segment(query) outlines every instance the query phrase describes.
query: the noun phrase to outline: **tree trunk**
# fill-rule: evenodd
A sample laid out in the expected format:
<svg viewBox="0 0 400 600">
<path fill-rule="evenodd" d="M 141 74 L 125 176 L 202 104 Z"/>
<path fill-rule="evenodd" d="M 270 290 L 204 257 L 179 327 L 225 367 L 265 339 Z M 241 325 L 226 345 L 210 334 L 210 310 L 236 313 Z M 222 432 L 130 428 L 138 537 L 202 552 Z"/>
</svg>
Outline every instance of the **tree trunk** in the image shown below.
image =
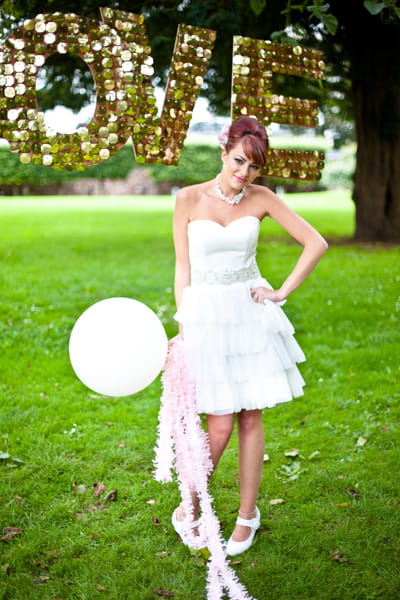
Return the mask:
<svg viewBox="0 0 400 600">
<path fill-rule="evenodd" d="M 400 241 L 400 68 L 399 64 L 400 48 L 400 26 L 384 24 L 379 17 L 373 17 L 366 13 L 361 20 L 359 11 L 354 30 L 346 33 L 352 37 L 349 48 L 352 76 L 357 143 L 357 156 L 353 198 L 356 205 L 356 223 L 355 238 L 364 241 Z"/>
</svg>

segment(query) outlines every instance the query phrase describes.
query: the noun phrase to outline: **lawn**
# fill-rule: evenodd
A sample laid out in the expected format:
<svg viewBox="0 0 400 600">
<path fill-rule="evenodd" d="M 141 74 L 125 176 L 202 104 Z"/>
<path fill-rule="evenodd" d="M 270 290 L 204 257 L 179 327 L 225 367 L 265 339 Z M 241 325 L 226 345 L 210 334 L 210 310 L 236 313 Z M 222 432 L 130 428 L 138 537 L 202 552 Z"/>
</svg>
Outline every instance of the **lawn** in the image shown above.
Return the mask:
<svg viewBox="0 0 400 600">
<path fill-rule="evenodd" d="M 73 374 L 68 357 L 68 338 L 74 322 L 86 307 L 108 296 L 130 296 L 148 304 L 160 316 L 170 337 L 176 332 L 172 286 L 174 258 L 171 237 L 172 199 L 168 197 L 72 198 L 0 198 L 1 239 L 0 376 L 0 599 L 91 600 L 150 600 L 167 595 L 177 600 L 205 599 L 205 566 L 179 542 L 169 518 L 180 499 L 176 484 L 161 485 L 153 480 L 152 463 L 160 395 L 159 379 L 141 393 L 125 398 L 106 398 L 87 390 Z M 345 191 L 285 197 L 286 201 L 330 239 L 330 249 L 306 283 L 291 296 L 285 308 L 308 359 L 301 368 L 307 383 L 304 397 L 264 412 L 266 461 L 259 505 L 263 521 L 254 546 L 233 563 L 237 574 L 252 596 L 260 600 L 394 600 L 400 597 L 399 371 L 400 247 L 351 243 L 353 208 Z M 262 222 L 258 265 L 273 285 L 279 285 L 296 260 L 300 250 L 276 224 Z M 235 434 L 210 485 L 225 537 L 230 535 L 238 509 L 237 443 Z"/>
</svg>

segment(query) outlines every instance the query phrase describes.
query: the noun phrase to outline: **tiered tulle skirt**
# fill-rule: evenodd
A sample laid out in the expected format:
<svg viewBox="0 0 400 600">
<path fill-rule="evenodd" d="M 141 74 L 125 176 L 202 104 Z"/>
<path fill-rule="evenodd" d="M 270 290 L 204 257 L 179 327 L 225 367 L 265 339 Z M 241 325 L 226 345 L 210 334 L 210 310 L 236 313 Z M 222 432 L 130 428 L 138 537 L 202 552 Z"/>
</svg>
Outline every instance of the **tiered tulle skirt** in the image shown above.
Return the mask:
<svg viewBox="0 0 400 600">
<path fill-rule="evenodd" d="M 183 326 L 184 348 L 190 375 L 196 385 L 197 407 L 199 413 L 216 414 L 228 414 L 245 410 L 269 408 L 303 394 L 304 381 L 295 363 L 305 361 L 304 354 L 294 337 L 294 328 L 279 305 L 270 301 L 263 305 L 255 302 L 251 296 L 251 288 L 262 285 L 270 287 L 264 279 L 228 285 L 195 285 L 185 288 L 180 307 L 175 317 Z"/>
</svg>

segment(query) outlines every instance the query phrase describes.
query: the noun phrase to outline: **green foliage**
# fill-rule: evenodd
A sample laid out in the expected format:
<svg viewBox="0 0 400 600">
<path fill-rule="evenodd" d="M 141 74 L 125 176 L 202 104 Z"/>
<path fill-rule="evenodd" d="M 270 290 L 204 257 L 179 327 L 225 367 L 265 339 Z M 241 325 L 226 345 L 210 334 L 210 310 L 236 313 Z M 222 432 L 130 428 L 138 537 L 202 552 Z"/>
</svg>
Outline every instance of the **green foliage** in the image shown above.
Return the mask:
<svg viewBox="0 0 400 600">
<path fill-rule="evenodd" d="M 167 181 L 179 185 L 188 185 L 214 178 L 221 168 L 221 150 L 216 146 L 191 144 L 187 144 L 183 150 L 181 158 L 178 166 L 174 167 L 162 165 L 150 165 L 150 171 L 155 182 Z"/>
<path fill-rule="evenodd" d="M 25 185 L 47 185 L 82 178 L 109 179 L 124 179 L 132 169 L 138 166 L 134 159 L 132 146 L 129 142 L 116 154 L 106 161 L 90 167 L 82 171 L 57 171 L 51 168 L 29 164 L 22 164 L 17 154 L 13 153 L 5 146 L 0 146 L 0 185 L 16 186 Z M 187 143 L 184 147 L 178 167 L 155 164 L 149 164 L 145 165 L 155 183 L 167 182 L 178 186 L 189 185 L 214 178 L 221 168 L 221 149 L 216 145 L 193 143 Z M 309 149 L 326 150 L 326 141 L 322 138 L 296 136 L 279 138 L 273 138 L 271 142 L 275 147 L 284 147 L 290 149 Z M 276 180 L 281 186 L 284 180 Z"/>
<path fill-rule="evenodd" d="M 266 0 L 250 0 L 250 6 L 252 10 L 256 16 L 259 16 L 264 9 L 266 5 Z"/>
<path fill-rule="evenodd" d="M 0 185 L 17 186 L 26 184 L 43 185 L 63 179 L 63 174 L 54 170 L 32 164 L 24 164 L 20 162 L 19 155 L 10 151 L 5 144 L 0 147 Z"/>
<path fill-rule="evenodd" d="M 398 4 L 398 0 L 364 0 L 364 6 L 372 16 L 378 15 L 382 15 L 386 18 L 391 21 L 397 21 L 400 17 L 400 8 Z"/>
<path fill-rule="evenodd" d="M 380 2 L 376 0 L 364 0 L 364 5 L 367 10 L 373 15 L 376 15 L 380 13 L 385 8 L 385 4 L 384 2 Z"/>
<path fill-rule="evenodd" d="M 95 86 L 91 72 L 87 64 L 78 55 L 67 53 L 62 54 L 56 53 L 47 58 L 43 66 L 40 71 L 40 76 L 42 80 L 42 85 L 36 92 L 39 110 L 43 111 L 50 110 L 59 105 L 64 106 L 77 114 L 83 107 L 96 102 Z"/>
<path fill-rule="evenodd" d="M 159 380 L 134 397 L 115 399 L 92 394 L 75 378 L 68 361 L 68 338 L 74 322 L 85 308 L 104 297 L 126 295 L 144 301 L 160 315 L 170 337 L 176 333 L 172 287 L 174 262 L 171 234 L 171 198 L 30 198 L 0 199 L 1 238 L 0 321 L 1 378 L 0 385 L 0 452 L 10 457 L 0 460 L 0 521 L 14 536 L 0 542 L 0 599 L 5 600 L 90 600 L 102 597 L 112 600 L 154 600 L 162 591 L 172 593 L 175 600 L 203 600 L 205 596 L 205 568 L 177 539 L 169 518 L 180 499 L 177 484 L 156 484 L 152 474 L 160 391 Z M 254 546 L 235 561 L 233 567 L 251 595 L 260 600 L 395 600 L 398 596 L 400 515 L 399 510 L 399 422 L 398 356 L 400 248 L 351 244 L 353 206 L 347 194 L 328 193 L 287 197 L 287 202 L 331 240 L 330 249 L 309 279 L 293 295 L 285 306 L 308 360 L 300 367 L 307 383 L 304 397 L 264 412 L 266 451 L 271 459 L 265 463 L 259 503 L 263 521 Z M 232 532 L 240 498 L 237 482 L 237 437 L 235 432 L 210 485 L 225 539 Z M 262 225 L 258 258 L 261 269 L 274 285 L 280 283 L 301 252 L 277 224 L 265 220 Z M 95 497 L 94 482 L 103 482 L 107 491 Z M 115 501 L 105 500 L 108 491 L 119 489 Z"/>
<path fill-rule="evenodd" d="M 343 147 L 332 156 L 326 163 L 322 176 L 321 183 L 325 189 L 338 188 L 344 188 L 351 189 L 353 184 L 355 168 L 355 145 L 349 145 L 344 147 Z"/>
<path fill-rule="evenodd" d="M 309 19 L 321 23 L 331 35 L 335 35 L 338 25 L 338 19 L 330 12 L 331 8 L 330 4 L 324 2 L 324 0 L 313 0 L 313 2 L 305 0 L 301 3 L 293 4 L 291 0 L 288 0 L 286 8 L 281 13 L 286 15 L 286 26 L 292 25 L 292 20 L 294 21 L 294 25 L 298 27 L 296 20 L 292 14 L 299 10 L 301 14 L 306 11 L 310 14 Z"/>
<path fill-rule="evenodd" d="M 116 154 L 106 161 L 89 167 L 83 171 L 58 171 L 52 168 L 31 164 L 33 163 L 24 164 L 20 162 L 19 155 L 10 151 L 7 146 L 0 146 L 0 185 L 16 186 L 25 185 L 43 186 L 56 183 L 73 180 L 78 178 L 89 177 L 101 179 L 110 178 L 125 178 L 135 165 L 132 147 L 130 145 L 126 145 Z"/>
<path fill-rule="evenodd" d="M 108 179 L 125 178 L 136 165 L 132 147 L 130 142 L 123 147 L 114 155 L 107 160 L 92 166 L 79 173 L 75 173 L 75 176 L 82 178 L 91 177 L 97 179 Z"/>
</svg>

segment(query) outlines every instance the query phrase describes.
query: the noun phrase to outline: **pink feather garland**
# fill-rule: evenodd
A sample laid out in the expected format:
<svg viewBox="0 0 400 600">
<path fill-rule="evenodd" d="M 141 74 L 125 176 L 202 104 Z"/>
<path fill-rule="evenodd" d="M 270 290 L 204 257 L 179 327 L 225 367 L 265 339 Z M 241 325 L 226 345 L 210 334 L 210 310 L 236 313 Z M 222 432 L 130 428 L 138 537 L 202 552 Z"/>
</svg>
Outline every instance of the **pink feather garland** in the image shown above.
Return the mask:
<svg viewBox="0 0 400 600">
<path fill-rule="evenodd" d="M 212 468 L 207 435 L 201 425 L 201 421 L 196 409 L 195 387 L 190 378 L 185 364 L 183 342 L 181 338 L 177 338 L 170 346 L 164 373 L 162 377 L 163 390 L 159 415 L 158 438 L 155 449 L 155 479 L 162 482 L 172 482 L 172 469 L 176 470 L 185 513 L 188 518 L 185 540 L 191 547 L 200 549 L 206 546 L 210 552 L 207 577 L 207 600 L 222 600 L 225 590 L 231 600 L 254 600 L 239 581 L 235 573 L 228 563 L 223 545 L 219 521 L 212 508 L 212 499 L 208 490 L 208 481 Z M 194 491 L 200 498 L 201 520 L 197 536 L 190 527 L 191 515 L 191 495 Z"/>
</svg>

